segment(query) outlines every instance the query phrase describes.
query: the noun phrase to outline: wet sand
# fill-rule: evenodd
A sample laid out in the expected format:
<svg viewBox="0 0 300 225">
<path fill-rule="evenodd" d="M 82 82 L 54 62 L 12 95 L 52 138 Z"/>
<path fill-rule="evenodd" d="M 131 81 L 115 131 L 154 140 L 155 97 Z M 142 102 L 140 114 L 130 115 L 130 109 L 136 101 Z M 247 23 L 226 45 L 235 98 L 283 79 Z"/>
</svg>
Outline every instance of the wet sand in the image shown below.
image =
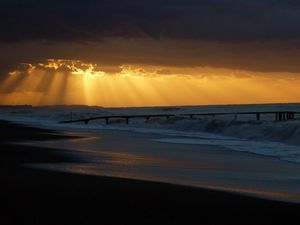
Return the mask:
<svg viewBox="0 0 300 225">
<path fill-rule="evenodd" d="M 61 134 L 48 130 L 27 127 L 2 121 L 0 121 L 0 141 L 1 185 L 0 200 L 1 224 L 117 224 L 281 224 L 297 224 L 300 216 L 300 205 L 260 199 L 226 192 L 180 186 L 161 183 L 118 178 L 83 175 L 49 171 L 29 168 L 23 165 L 30 163 L 49 163 L 72 162 L 76 160 L 66 157 L 61 150 L 38 147 L 24 146 L 6 143 L 28 140 L 45 140 L 69 138 Z"/>
</svg>

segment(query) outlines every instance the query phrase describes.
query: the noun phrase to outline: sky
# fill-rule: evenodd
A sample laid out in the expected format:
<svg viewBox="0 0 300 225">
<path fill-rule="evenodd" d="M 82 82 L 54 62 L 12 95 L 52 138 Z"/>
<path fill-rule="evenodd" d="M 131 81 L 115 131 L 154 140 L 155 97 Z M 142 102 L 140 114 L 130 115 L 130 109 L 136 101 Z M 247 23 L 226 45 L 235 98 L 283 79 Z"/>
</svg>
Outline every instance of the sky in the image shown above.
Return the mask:
<svg viewBox="0 0 300 225">
<path fill-rule="evenodd" d="M 21 104 L 44 105 L 73 104 L 99 105 L 110 107 L 173 105 L 247 104 L 251 103 L 300 102 L 300 28 L 300 2 L 295 0 L 136 0 L 47 0 L 0 0 L 0 104 Z"/>
</svg>

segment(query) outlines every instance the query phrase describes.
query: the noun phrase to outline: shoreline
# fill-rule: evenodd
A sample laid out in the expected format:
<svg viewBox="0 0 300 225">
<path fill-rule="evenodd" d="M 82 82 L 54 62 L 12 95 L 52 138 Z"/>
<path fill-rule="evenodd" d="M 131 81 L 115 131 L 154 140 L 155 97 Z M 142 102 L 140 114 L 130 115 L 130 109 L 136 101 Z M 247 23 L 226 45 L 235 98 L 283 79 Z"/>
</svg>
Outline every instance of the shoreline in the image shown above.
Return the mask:
<svg viewBox="0 0 300 225">
<path fill-rule="evenodd" d="M 294 218 L 298 218 L 298 214 L 300 210 L 300 205 L 291 203 L 267 200 L 221 191 L 217 191 L 200 188 L 195 188 L 163 183 L 120 178 L 93 176 L 41 170 L 22 167 L 24 163 L 63 162 L 73 162 L 74 159 L 62 155 L 61 150 L 17 145 L 5 143 L 9 140 L 15 141 L 60 139 L 68 137 L 50 130 L 29 127 L 1 121 L 0 126 L 1 135 L 0 142 L 1 179 L 3 188 L 0 196 L 1 204 L 1 219 L 9 224 L 150 224 L 198 224 L 202 223 L 217 224 L 266 224 L 282 222 L 292 224 Z"/>
</svg>

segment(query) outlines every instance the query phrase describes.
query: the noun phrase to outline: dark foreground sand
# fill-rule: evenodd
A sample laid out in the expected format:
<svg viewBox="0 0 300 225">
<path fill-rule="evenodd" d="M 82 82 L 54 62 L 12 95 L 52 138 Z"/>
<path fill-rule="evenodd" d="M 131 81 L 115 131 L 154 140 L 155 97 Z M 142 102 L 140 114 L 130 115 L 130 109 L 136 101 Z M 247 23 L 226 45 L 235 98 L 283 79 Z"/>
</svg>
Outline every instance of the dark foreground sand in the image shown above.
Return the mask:
<svg viewBox="0 0 300 225">
<path fill-rule="evenodd" d="M 1 189 L 0 194 L 0 224 L 35 224 L 42 225 L 47 224 L 51 225 L 78 224 L 112 224 L 116 225 L 127 224 L 156 224 L 160 225 L 171 224 L 237 224 L 241 225 L 250 224 L 299 224 L 300 212 L 300 205 L 264 200 L 223 192 L 158 183 L 125 179 L 79 175 L 25 168 L 23 163 L 58 162 L 69 162 L 73 160 L 63 156 L 59 150 L 21 146 L 7 143 L 7 141 L 42 140 L 68 138 L 51 131 L 26 127 L 6 122 L 0 120 L 0 163 L 1 167 L 0 174 Z"/>
</svg>

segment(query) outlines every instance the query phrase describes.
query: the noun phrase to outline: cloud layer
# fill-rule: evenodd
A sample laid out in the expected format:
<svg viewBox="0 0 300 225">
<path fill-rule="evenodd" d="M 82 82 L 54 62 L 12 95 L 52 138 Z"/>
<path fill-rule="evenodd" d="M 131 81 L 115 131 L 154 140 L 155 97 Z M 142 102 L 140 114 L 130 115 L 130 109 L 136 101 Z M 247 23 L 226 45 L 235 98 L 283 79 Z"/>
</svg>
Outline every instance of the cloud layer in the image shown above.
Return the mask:
<svg viewBox="0 0 300 225">
<path fill-rule="evenodd" d="M 0 74 L 4 74 L 13 69 L 20 63 L 36 63 L 49 59 L 81 60 L 108 67 L 114 70 L 125 64 L 136 64 L 187 67 L 196 67 L 203 66 L 265 72 L 287 72 L 300 73 L 300 65 L 298 61 L 300 54 L 300 2 L 292 0 L 253 0 L 249 1 L 231 0 L 127 0 L 54 0 L 50 1 L 42 0 L 2 0 L 0 10 Z"/>
<path fill-rule="evenodd" d="M 155 38 L 196 39 L 215 41 L 259 41 L 282 40 L 298 40 L 300 36 L 300 5 L 299 1 L 289 0 L 253 0 L 249 1 L 233 0 L 134 0 L 127 1 L 121 0 L 87 0 L 83 1 L 75 0 L 54 0 L 50 1 L 42 0 L 29 0 L 25 1 L 15 0 L 3 0 L 1 4 L 0 13 L 1 41 L 15 41 L 39 39 L 61 41 L 83 41 L 100 40 L 105 37 L 141 37 L 145 36 Z"/>
</svg>

